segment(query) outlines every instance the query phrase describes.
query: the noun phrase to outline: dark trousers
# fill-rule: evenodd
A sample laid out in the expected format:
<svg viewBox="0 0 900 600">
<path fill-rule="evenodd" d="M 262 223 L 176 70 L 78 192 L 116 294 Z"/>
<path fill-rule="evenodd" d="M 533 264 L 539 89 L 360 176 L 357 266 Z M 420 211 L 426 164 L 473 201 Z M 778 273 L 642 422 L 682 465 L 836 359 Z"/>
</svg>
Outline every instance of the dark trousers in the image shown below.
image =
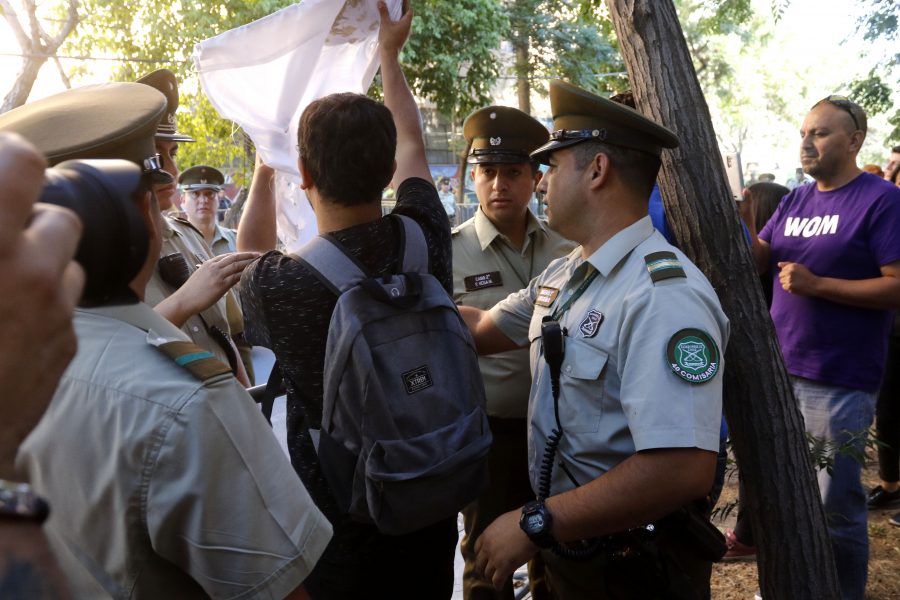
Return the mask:
<svg viewBox="0 0 900 600">
<path fill-rule="evenodd" d="M 880 479 L 887 482 L 893 482 L 900 481 L 900 333 L 894 331 L 889 339 L 888 352 L 884 379 L 876 402 L 876 438 L 880 443 L 877 447 Z"/>
<path fill-rule="evenodd" d="M 553 597 L 565 600 L 708 600 L 710 596 L 710 581 L 712 562 L 698 558 L 687 548 L 678 535 L 660 536 L 653 553 L 614 558 L 604 555 L 586 560 L 572 560 L 560 557 L 551 550 L 542 550 L 541 554 L 545 560 L 548 585 Z"/>
<path fill-rule="evenodd" d="M 461 552 L 465 562 L 463 577 L 464 600 L 510 600 L 514 597 L 511 577 L 503 588 L 499 591 L 475 569 L 475 544 L 478 537 L 494 520 L 502 514 L 521 507 L 527 502 L 535 498 L 528 476 L 527 441 L 527 419 L 510 419 L 488 418 L 493 438 L 488 460 L 490 480 L 488 489 L 463 510 L 466 534 L 461 542 Z M 529 563 L 529 578 L 533 600 L 544 600 L 549 598 L 544 581 L 542 561 L 539 557 Z"/>
<path fill-rule="evenodd" d="M 394 536 L 380 534 L 374 526 L 345 521 L 335 526 L 333 538 L 323 555 L 303 584 L 313 600 L 358 600 L 364 598 L 379 598 L 429 600 L 447 600 L 452 596 L 454 577 L 454 555 L 458 536 L 457 521 L 455 516 L 410 534 Z"/>
</svg>

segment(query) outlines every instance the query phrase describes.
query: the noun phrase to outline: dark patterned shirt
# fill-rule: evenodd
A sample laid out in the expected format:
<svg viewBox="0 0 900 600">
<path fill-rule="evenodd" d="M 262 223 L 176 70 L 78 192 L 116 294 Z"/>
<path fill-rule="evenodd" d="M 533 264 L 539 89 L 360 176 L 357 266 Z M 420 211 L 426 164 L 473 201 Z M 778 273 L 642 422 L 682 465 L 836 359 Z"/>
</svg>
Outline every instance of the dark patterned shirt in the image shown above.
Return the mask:
<svg viewBox="0 0 900 600">
<path fill-rule="evenodd" d="M 246 339 L 252 344 L 270 348 L 274 353 L 284 374 L 287 391 L 287 442 L 292 464 L 317 505 L 334 524 L 342 519 L 322 473 L 307 429 L 320 429 L 322 415 L 324 359 L 329 323 L 338 299 L 308 269 L 288 255 L 273 251 L 264 255 L 244 271 L 241 283 L 241 293 L 244 310 Z M 429 249 L 429 270 L 450 294 L 452 287 L 451 245 L 448 220 L 433 183 L 411 177 L 399 186 L 394 214 L 409 216 L 421 226 Z M 377 220 L 331 233 L 373 276 L 394 272 L 400 268 L 400 222 L 384 217 Z"/>
</svg>

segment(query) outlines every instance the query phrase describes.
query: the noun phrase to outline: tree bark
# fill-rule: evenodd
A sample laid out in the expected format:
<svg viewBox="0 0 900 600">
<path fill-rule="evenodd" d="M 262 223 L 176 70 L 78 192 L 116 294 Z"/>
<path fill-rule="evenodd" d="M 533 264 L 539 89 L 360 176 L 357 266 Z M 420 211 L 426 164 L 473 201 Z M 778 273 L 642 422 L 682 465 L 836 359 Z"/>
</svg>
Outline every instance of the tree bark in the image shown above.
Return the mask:
<svg viewBox="0 0 900 600">
<path fill-rule="evenodd" d="M 0 107 L 0 114 L 24 104 L 30 94 L 39 71 L 46 62 L 48 58 L 32 58 L 26 57 L 23 61 L 22 69 L 19 73 L 12 87 L 4 99 L 3 103 Z"/>
<path fill-rule="evenodd" d="M 513 42 L 515 53 L 515 70 L 517 77 L 517 94 L 519 109 L 527 114 L 531 114 L 530 99 L 530 83 L 529 79 L 530 67 L 528 59 L 528 40 L 527 33 L 520 32 Z"/>
<path fill-rule="evenodd" d="M 743 510 L 750 516 L 757 548 L 761 592 L 765 600 L 838 598 L 838 584 L 823 509 L 805 435 L 802 417 L 796 406 L 752 260 L 731 195 L 711 121 L 672 0 L 607 0 L 638 108 L 645 115 L 677 132 L 681 147 L 663 153 L 660 186 L 669 223 L 683 251 L 698 265 L 713 285 L 731 322 L 731 336 L 726 352 L 724 407 L 746 492 L 740 500 Z"/>
</svg>

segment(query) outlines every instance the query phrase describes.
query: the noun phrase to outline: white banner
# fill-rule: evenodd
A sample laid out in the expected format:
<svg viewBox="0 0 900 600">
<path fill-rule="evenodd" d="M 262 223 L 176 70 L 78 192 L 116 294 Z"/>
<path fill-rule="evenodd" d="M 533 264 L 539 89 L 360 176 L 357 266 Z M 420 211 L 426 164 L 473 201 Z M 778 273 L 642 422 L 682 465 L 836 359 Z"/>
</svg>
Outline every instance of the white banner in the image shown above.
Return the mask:
<svg viewBox="0 0 900 600">
<path fill-rule="evenodd" d="M 297 131 L 300 115 L 311 101 L 335 92 L 366 93 L 378 68 L 377 39 L 380 20 L 376 0 L 305 0 L 256 21 L 196 44 L 193 57 L 203 90 L 221 116 L 239 124 L 252 139 L 264 162 L 278 171 L 276 186 L 279 236 L 289 252 L 293 252 L 317 233 L 314 216 L 299 185 Z M 400 17 L 401 0 L 386 0 L 392 20 Z M 347 176 L 354 176 L 350 165 Z"/>
</svg>

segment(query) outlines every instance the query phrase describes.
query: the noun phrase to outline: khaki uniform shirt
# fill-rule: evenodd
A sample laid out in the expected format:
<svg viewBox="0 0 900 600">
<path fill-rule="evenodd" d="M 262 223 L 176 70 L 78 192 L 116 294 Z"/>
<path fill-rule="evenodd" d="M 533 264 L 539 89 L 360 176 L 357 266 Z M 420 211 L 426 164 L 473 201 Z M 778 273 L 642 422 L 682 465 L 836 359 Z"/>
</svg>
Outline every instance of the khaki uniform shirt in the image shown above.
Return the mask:
<svg viewBox="0 0 900 600">
<path fill-rule="evenodd" d="M 217 224 L 213 240 L 210 245 L 213 255 L 219 255 L 236 251 L 236 230 L 225 228 Z"/>
<path fill-rule="evenodd" d="M 164 216 L 162 226 L 162 247 L 159 258 L 178 252 L 183 254 L 192 273 L 196 269 L 196 265 L 210 258 L 212 253 L 199 232 L 185 221 Z M 226 299 L 224 295 L 213 305 L 199 314 L 189 317 L 182 329 L 195 344 L 215 354 L 218 359 L 228 364 L 227 355 L 219 344 L 210 336 L 209 329 L 215 326 L 231 336 L 227 315 Z M 174 288 L 162 280 L 157 267 L 146 289 L 145 302 L 151 306 L 155 306 L 174 292 Z"/>
<path fill-rule="evenodd" d="M 254 402 L 231 375 L 215 375 L 202 382 L 155 346 L 154 340 L 187 340 L 185 335 L 143 303 L 131 305 L 77 310 L 74 322 L 79 345 L 77 354 L 65 373 L 44 418 L 21 446 L 18 461 L 39 493 L 48 499 L 53 509 L 45 527 L 57 557 L 76 598 L 123 598 L 169 600 L 208 598 L 281 598 L 302 583 L 330 539 L 331 526 L 312 502 Z"/>
<path fill-rule="evenodd" d="M 646 217 L 618 233 L 586 260 L 582 260 L 580 248 L 552 264 L 527 287 L 493 307 L 490 314 L 499 328 L 513 340 L 523 345 L 529 343 L 533 378 L 529 408 L 529 469 L 533 488 L 538 492 L 540 468 L 547 439 L 556 425 L 550 373 L 542 355 L 541 332 L 542 317 L 556 313 L 595 269 L 599 275 L 557 320 L 567 331 L 560 383 L 559 414 L 564 433 L 556 456 L 582 485 L 604 474 L 637 451 L 656 448 L 693 447 L 718 451 L 725 346 L 730 328 L 716 295 L 706 278 L 681 252 L 667 243 Z M 558 465 L 553 471 L 551 494 L 556 494 L 575 487 Z M 671 253 L 671 258 L 658 262 L 653 255 L 658 252 Z M 667 272 L 675 276 L 653 279 Z"/>
<path fill-rule="evenodd" d="M 453 272 L 453 298 L 457 304 L 486 309 L 490 308 L 510 294 L 523 288 L 553 260 L 567 254 L 575 245 L 549 228 L 545 221 L 537 219 L 529 210 L 525 241 L 521 250 L 516 249 L 505 236 L 501 234 L 479 208 L 474 217 L 452 230 Z M 493 417 L 525 419 L 527 412 L 527 400 L 531 382 L 527 352 L 525 348 L 478 358 L 485 386 L 488 414 Z"/>
</svg>

